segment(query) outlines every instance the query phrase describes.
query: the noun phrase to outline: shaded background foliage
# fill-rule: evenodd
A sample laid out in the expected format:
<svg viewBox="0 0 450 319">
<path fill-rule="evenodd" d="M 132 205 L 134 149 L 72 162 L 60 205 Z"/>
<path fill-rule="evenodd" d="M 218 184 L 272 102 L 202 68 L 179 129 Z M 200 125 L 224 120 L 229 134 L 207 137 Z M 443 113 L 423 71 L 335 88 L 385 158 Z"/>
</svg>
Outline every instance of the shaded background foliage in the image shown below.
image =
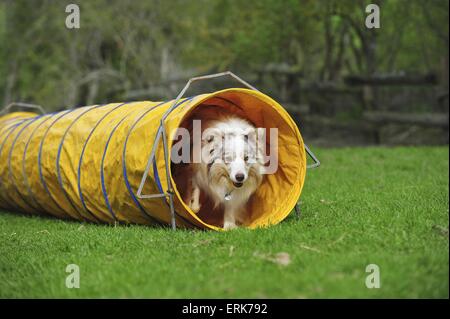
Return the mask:
<svg viewBox="0 0 450 319">
<path fill-rule="evenodd" d="M 59 110 L 69 107 L 125 100 L 153 100 L 173 98 L 189 77 L 219 71 L 232 70 L 285 104 L 305 130 L 306 135 L 327 141 L 329 134 L 340 136 L 343 144 L 391 143 L 398 144 L 430 143 L 435 144 L 448 143 L 448 126 L 442 125 L 442 117 L 448 116 L 448 0 L 390 0 L 367 1 L 359 0 L 283 0 L 238 1 L 234 0 L 108 1 L 2 0 L 0 5 L 0 101 L 5 105 L 13 101 L 37 103 L 49 110 Z M 440 125 L 417 125 L 414 121 L 374 130 L 374 120 L 365 111 L 389 111 L 439 114 Z M 381 29 L 365 28 L 365 6 L 374 1 L 381 7 Z M 65 27 L 65 6 L 70 3 L 79 4 L 81 13 L 81 28 L 70 30 Z M 348 82 L 353 75 L 364 79 L 401 77 L 401 83 L 378 86 Z M 426 78 L 412 86 L 405 84 L 410 76 Z M 216 88 L 215 84 L 197 87 L 198 92 Z M 358 127 L 362 123 L 369 123 L 371 127 Z"/>
</svg>

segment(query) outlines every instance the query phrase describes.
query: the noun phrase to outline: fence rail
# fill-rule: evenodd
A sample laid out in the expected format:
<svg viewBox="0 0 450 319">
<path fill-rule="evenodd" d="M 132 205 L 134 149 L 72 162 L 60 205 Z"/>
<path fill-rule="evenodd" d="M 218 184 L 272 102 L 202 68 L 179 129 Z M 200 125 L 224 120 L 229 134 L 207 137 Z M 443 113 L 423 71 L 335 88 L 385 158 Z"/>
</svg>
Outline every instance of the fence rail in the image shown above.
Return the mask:
<svg viewBox="0 0 450 319">
<path fill-rule="evenodd" d="M 448 87 L 439 82 L 439 77 L 433 72 L 421 74 L 381 74 L 369 76 L 361 75 L 351 75 L 344 77 L 342 82 L 328 81 L 309 81 L 305 79 L 304 75 L 298 68 L 287 65 L 269 65 L 242 76 L 262 91 L 270 95 L 284 106 L 303 127 L 307 132 L 313 132 L 313 138 L 320 135 L 324 130 L 315 129 L 315 127 L 326 128 L 327 134 L 333 134 L 328 130 L 351 131 L 353 135 L 364 135 L 367 143 L 374 144 L 389 143 L 389 134 L 381 134 L 385 127 L 394 125 L 405 128 L 405 126 L 414 127 L 414 132 L 424 132 L 429 129 L 441 131 L 438 141 L 432 133 L 428 143 L 448 143 L 449 117 L 449 100 Z M 170 98 L 181 89 L 182 82 L 177 77 L 154 85 L 150 88 L 128 91 L 125 97 L 129 100 L 143 99 Z M 204 88 L 198 86 L 199 91 L 209 91 L 223 88 L 223 83 L 216 86 L 211 83 L 206 83 Z"/>
</svg>

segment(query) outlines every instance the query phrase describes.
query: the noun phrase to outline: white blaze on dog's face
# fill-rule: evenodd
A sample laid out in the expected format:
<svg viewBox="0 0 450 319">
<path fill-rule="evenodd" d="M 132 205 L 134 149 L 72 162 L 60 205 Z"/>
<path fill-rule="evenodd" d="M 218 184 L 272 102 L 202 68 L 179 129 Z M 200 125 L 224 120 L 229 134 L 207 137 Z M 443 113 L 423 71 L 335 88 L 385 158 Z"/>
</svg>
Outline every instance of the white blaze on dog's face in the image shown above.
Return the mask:
<svg viewBox="0 0 450 319">
<path fill-rule="evenodd" d="M 228 171 L 230 180 L 232 181 L 235 187 L 241 187 L 248 177 L 248 173 L 249 167 L 248 163 L 249 157 L 249 153 L 247 140 L 247 136 L 245 132 L 241 132 L 237 131 L 230 132 L 225 136 L 224 143 L 224 153 L 223 159 Z"/>
</svg>

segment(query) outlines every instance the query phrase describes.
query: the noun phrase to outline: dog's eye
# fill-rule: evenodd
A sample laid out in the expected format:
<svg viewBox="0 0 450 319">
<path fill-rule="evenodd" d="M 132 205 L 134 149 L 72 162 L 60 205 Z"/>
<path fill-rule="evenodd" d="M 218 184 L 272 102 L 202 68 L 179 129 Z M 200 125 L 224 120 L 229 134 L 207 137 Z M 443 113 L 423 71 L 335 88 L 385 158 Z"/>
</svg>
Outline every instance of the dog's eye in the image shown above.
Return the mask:
<svg viewBox="0 0 450 319">
<path fill-rule="evenodd" d="M 250 157 L 246 155 L 245 157 L 244 155 L 244 161 L 247 162 L 249 158 Z"/>
<path fill-rule="evenodd" d="M 214 136 L 212 135 L 208 137 L 207 140 L 208 143 L 212 142 L 214 140 Z"/>
</svg>

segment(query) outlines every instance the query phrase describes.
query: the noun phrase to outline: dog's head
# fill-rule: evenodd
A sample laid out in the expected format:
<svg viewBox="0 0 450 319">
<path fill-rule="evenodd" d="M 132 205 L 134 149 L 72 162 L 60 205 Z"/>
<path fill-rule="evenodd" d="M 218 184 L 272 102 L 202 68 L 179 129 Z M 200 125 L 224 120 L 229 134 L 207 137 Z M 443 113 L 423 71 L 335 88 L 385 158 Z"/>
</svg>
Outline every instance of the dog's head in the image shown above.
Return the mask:
<svg viewBox="0 0 450 319">
<path fill-rule="evenodd" d="M 206 161 L 209 180 L 215 184 L 226 183 L 228 187 L 239 188 L 245 188 L 249 190 L 254 191 L 261 183 L 264 171 L 263 158 L 261 149 L 258 145 L 256 129 L 244 121 L 235 121 L 231 123 L 219 123 L 213 127 L 206 129 L 203 135 L 202 146 L 202 156 Z"/>
</svg>

